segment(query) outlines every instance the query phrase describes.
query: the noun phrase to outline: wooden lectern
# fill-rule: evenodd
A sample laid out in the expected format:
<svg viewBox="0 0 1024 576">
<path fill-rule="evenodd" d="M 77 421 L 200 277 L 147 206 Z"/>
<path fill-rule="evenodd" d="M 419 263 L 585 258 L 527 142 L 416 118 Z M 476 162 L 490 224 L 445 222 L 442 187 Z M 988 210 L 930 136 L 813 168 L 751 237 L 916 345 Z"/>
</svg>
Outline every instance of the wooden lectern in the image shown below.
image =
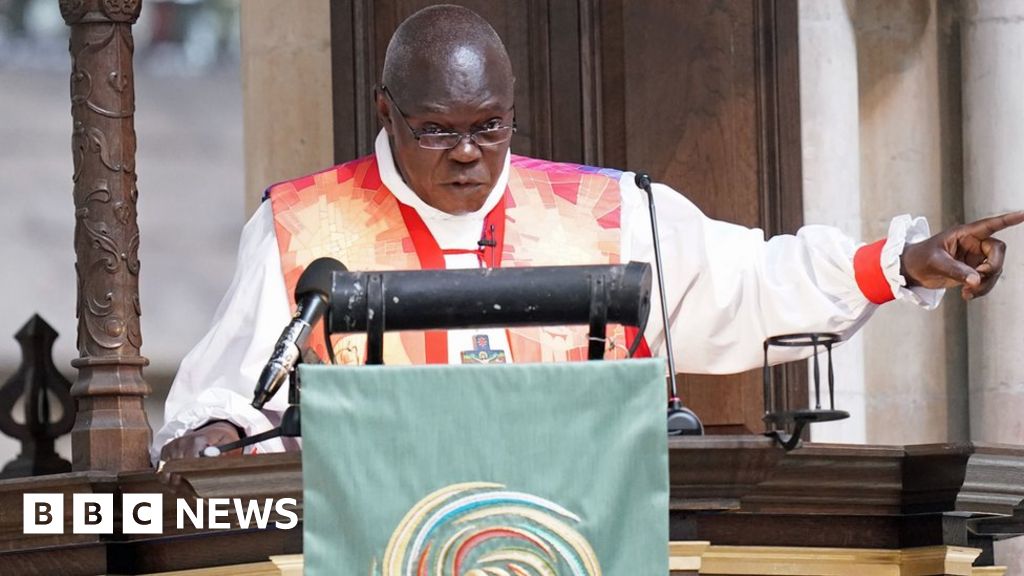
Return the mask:
<svg viewBox="0 0 1024 576">
<path fill-rule="evenodd" d="M 806 445 L 787 454 L 765 437 L 670 438 L 671 524 L 670 566 L 674 575 L 749 575 L 772 574 L 970 576 L 1004 573 L 992 566 L 992 540 L 1024 534 L 1024 448 L 965 444 L 890 446 Z M 300 453 L 287 453 L 235 458 L 176 461 L 160 471 L 113 473 L 77 472 L 29 479 L 0 481 L 0 564 L 4 575 L 91 576 L 101 574 L 292 574 L 301 564 L 302 530 L 263 530 L 175 531 L 174 510 L 165 508 L 165 532 L 158 536 L 22 535 L 21 506 L 23 492 L 63 492 L 70 526 L 70 495 L 75 492 L 156 492 L 188 499 L 223 497 L 262 498 L 296 497 L 301 505 L 302 477 Z"/>
</svg>

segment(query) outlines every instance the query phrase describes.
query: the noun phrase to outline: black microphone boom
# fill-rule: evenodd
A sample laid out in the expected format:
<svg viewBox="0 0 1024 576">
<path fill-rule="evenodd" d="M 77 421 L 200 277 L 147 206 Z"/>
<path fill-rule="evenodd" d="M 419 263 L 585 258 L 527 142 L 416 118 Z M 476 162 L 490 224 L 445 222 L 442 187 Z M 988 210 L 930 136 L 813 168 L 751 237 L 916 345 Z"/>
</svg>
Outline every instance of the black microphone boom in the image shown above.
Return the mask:
<svg viewBox="0 0 1024 576">
<path fill-rule="evenodd" d="M 252 406 L 258 409 L 262 408 L 276 393 L 297 363 L 306 344 L 313 326 L 327 311 L 331 295 L 332 276 L 336 272 L 344 272 L 347 268 L 335 259 L 326 257 L 316 259 L 307 267 L 298 280 L 295 292 L 295 299 L 297 306 L 295 314 L 278 339 L 273 352 L 256 385 Z"/>
</svg>

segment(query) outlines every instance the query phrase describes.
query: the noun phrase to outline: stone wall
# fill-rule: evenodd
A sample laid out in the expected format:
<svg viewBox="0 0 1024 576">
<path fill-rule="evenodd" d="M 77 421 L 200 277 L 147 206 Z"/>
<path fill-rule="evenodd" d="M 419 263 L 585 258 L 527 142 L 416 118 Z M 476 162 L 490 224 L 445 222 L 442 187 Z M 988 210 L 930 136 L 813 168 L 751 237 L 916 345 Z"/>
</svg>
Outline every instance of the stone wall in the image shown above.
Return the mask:
<svg viewBox="0 0 1024 576">
<path fill-rule="evenodd" d="M 884 237 L 891 217 L 903 213 L 927 216 L 934 231 L 968 220 L 1024 208 L 1024 166 L 1019 153 L 1024 138 L 1024 5 L 1013 0 L 947 2 L 939 0 L 800 0 L 801 88 L 804 144 L 805 220 L 809 223 L 832 223 L 868 241 Z M 948 293 L 939 309 L 929 313 L 901 304 L 884 305 L 863 332 L 863 341 L 853 341 L 839 355 L 840 395 L 852 411 L 863 410 L 863 419 L 844 426 L 818 426 L 812 435 L 819 440 L 881 444 L 905 444 L 966 441 L 1024 444 L 1024 311 L 1024 230 L 1018 228 L 999 235 L 1012 246 L 1000 286 L 984 299 L 966 305 L 955 290 Z M 1024 547 L 1011 540 L 997 546 L 996 560 L 1015 573 L 1024 569 Z"/>
</svg>

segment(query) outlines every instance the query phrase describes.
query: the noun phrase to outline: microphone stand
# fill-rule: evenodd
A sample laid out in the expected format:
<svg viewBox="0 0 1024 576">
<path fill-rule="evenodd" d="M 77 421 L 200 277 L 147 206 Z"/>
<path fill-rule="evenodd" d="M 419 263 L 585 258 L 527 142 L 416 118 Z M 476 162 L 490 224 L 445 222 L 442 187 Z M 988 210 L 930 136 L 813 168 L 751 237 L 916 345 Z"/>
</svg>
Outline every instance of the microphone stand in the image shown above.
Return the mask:
<svg viewBox="0 0 1024 576">
<path fill-rule="evenodd" d="M 649 175 L 643 172 L 636 172 L 635 184 L 647 194 L 649 211 L 651 223 L 661 307 L 671 393 L 668 403 L 667 416 L 668 435 L 704 435 L 703 424 L 697 415 L 691 410 L 683 405 L 678 395 L 673 349 L 671 343 L 668 308 L 665 289 L 663 269 L 660 247 L 660 237 L 658 233 L 655 203 Z"/>
<path fill-rule="evenodd" d="M 218 446 L 209 446 L 203 450 L 202 457 L 215 457 L 227 452 L 242 448 L 278 437 L 301 437 L 300 388 L 297 368 L 289 372 L 289 388 L 288 399 L 289 405 L 283 414 L 280 425 L 264 432 L 243 438 L 239 440 Z"/>
</svg>

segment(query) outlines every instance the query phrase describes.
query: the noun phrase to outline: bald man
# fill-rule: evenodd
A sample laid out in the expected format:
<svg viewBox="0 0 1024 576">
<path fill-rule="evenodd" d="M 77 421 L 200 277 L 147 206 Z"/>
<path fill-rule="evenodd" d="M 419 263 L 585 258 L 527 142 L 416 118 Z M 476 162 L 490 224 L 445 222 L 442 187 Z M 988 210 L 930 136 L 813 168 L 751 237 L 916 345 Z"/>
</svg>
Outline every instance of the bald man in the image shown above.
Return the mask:
<svg viewBox="0 0 1024 576">
<path fill-rule="evenodd" d="M 266 200 L 243 231 L 236 276 L 208 334 L 183 361 L 165 407 L 166 423 L 154 439 L 153 460 L 196 456 L 206 445 L 217 445 L 269 429 L 279 421 L 288 394 L 280 393 L 261 412 L 249 406 L 254 385 L 295 305 L 289 298 L 304 267 L 318 256 L 333 256 L 355 270 L 488 267 L 652 261 L 653 251 L 645 200 L 630 172 L 537 161 L 508 153 L 515 125 L 514 78 L 507 52 L 494 30 L 474 12 L 451 5 L 422 9 L 401 24 L 391 40 L 375 100 L 381 129 L 373 155 L 269 188 Z M 827 331 L 849 337 L 884 302 L 896 299 L 933 309 L 946 288 L 959 286 L 966 300 L 989 292 L 1001 273 L 1005 246 L 990 235 L 1024 220 L 1024 212 L 995 217 L 930 236 L 926 221 L 903 216 L 893 219 L 886 239 L 864 246 L 830 227 L 806 226 L 794 236 L 777 236 L 765 242 L 762 232 L 709 219 L 684 197 L 663 185 L 655 185 L 674 349 L 664 350 L 660 315 L 651 315 L 644 337 L 653 354 L 674 354 L 681 370 L 693 373 L 735 373 L 760 365 L 763 339 L 778 334 Z M 385 335 L 385 364 L 426 363 L 561 361 L 586 358 L 586 329 L 569 327 L 504 330 L 453 330 L 443 334 L 403 333 Z M 366 338 L 355 335 L 337 339 L 332 346 L 341 363 L 363 362 Z M 624 357 L 632 335 L 620 326 L 611 330 L 608 358 Z M 256 451 L 275 451 L 297 446 L 274 440 L 257 445 Z M 772 361 L 792 360 L 799 351 L 781 351 Z M 313 352 L 324 359 L 328 350 L 314 339 Z"/>
</svg>

